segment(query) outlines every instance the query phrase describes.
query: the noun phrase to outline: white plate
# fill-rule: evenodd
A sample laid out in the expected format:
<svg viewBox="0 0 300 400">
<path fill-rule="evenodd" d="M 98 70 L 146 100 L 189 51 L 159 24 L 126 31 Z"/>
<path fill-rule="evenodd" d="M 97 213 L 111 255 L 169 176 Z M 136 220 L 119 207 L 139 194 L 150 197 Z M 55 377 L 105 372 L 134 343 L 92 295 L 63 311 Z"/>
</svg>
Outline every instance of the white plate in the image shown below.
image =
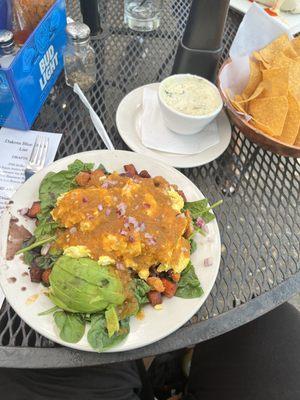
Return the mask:
<svg viewBox="0 0 300 400">
<path fill-rule="evenodd" d="M 297 32 L 298 31 L 299 31 L 300 18 L 300 14 L 292 14 L 288 12 L 281 12 L 279 17 L 276 17 L 276 19 L 285 25 L 291 28 L 295 28 Z M 253 3 L 248 0 L 231 0 L 230 2 L 230 6 L 238 11 L 242 12 L 244 14 L 246 13 L 252 4 Z M 265 8 L 267 7 L 258 3 L 257 4 L 262 7 Z"/>
<path fill-rule="evenodd" d="M 141 141 L 138 129 L 139 122 L 142 111 L 142 97 L 144 86 L 142 86 L 129 93 L 120 103 L 116 115 L 116 122 L 119 133 L 126 144 L 133 150 L 138 153 L 150 156 L 171 166 L 179 168 L 189 168 L 203 165 L 212 161 L 221 155 L 229 145 L 231 137 L 231 127 L 227 117 L 224 111 L 221 112 L 217 118 L 220 135 L 220 142 L 217 144 L 200 153 L 191 155 L 186 155 L 174 154 L 150 149 L 144 146 Z M 147 86 L 158 89 L 159 82 Z"/>
<path fill-rule="evenodd" d="M 164 177 L 171 183 L 177 184 L 179 188 L 183 190 L 189 200 L 197 200 L 204 197 L 196 186 L 186 177 L 178 171 L 143 155 L 124 151 L 112 151 L 101 150 L 76 154 L 57 161 L 32 177 L 22 185 L 12 198 L 13 202 L 8 210 L 4 212 L 1 222 L 0 261 L 0 283 L 8 301 L 20 317 L 35 330 L 44 336 L 56 342 L 69 347 L 87 351 L 93 351 L 87 341 L 86 335 L 76 344 L 70 344 L 60 340 L 52 315 L 38 316 L 39 313 L 53 307 L 53 303 L 43 294 L 43 285 L 31 283 L 29 276 L 22 275 L 29 268 L 21 261 L 20 256 L 11 261 L 5 261 L 7 235 L 10 215 L 18 216 L 20 222 L 28 229 L 33 229 L 33 222 L 26 220 L 18 215 L 17 210 L 31 205 L 33 201 L 38 199 L 38 191 L 41 180 L 50 171 L 57 172 L 65 168 L 75 160 L 79 159 L 85 162 L 103 163 L 109 171 L 123 171 L 123 165 L 133 163 L 140 170 L 147 169 L 152 176 L 159 175 Z M 221 250 L 219 230 L 217 222 L 213 221 L 209 226 L 211 241 L 201 237 L 197 237 L 198 249 L 192 256 L 192 260 L 204 291 L 204 295 L 200 298 L 187 300 L 178 298 L 164 299 L 163 310 L 157 311 L 150 306 L 145 306 L 145 317 L 142 321 L 131 317 L 130 325 L 131 331 L 126 340 L 109 351 L 114 352 L 132 350 L 152 343 L 161 339 L 175 331 L 192 317 L 204 302 L 212 288 L 218 273 Z M 213 257 L 213 265 L 209 267 L 203 267 L 203 260 L 207 257 Z M 30 304 L 27 300 L 36 294 L 38 299 Z M 8 282 L 11 277 L 17 278 L 15 283 Z M 22 291 L 21 287 L 26 287 L 26 291 Z"/>
</svg>

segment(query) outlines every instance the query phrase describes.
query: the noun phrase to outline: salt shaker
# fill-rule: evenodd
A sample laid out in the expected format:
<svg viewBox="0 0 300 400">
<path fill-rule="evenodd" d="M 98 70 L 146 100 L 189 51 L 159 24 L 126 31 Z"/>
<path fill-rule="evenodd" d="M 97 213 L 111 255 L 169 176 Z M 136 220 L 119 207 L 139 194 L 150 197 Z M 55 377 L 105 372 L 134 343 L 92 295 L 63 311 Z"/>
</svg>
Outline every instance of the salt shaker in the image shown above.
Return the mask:
<svg viewBox="0 0 300 400">
<path fill-rule="evenodd" d="M 68 23 L 66 30 L 67 36 L 67 44 L 64 53 L 64 62 L 65 78 L 67 85 L 73 87 L 76 82 L 84 92 L 92 87 L 96 81 L 96 74 L 95 53 L 90 44 L 90 28 L 85 24 L 77 22 Z"/>
</svg>

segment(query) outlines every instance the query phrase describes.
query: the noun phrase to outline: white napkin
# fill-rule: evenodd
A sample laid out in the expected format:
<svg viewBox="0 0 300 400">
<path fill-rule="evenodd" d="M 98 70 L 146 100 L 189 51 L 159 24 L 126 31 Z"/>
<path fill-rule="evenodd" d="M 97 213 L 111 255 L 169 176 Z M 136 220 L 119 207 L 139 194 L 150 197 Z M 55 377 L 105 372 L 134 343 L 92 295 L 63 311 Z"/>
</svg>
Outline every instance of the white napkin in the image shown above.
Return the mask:
<svg viewBox="0 0 300 400">
<path fill-rule="evenodd" d="M 219 134 L 217 122 L 215 120 L 202 131 L 194 135 L 182 135 L 174 133 L 165 126 L 161 113 L 158 98 L 157 89 L 146 87 L 143 91 L 143 110 L 140 122 L 140 127 L 139 131 L 143 145 L 149 148 L 170 153 L 181 154 L 196 154 L 208 149 L 210 147 L 216 145 L 219 141 Z"/>
<path fill-rule="evenodd" d="M 250 72 L 249 61 L 249 57 L 253 51 L 262 49 L 267 45 L 280 36 L 286 33 L 290 35 L 288 28 L 282 24 L 276 19 L 270 16 L 260 7 L 257 4 L 253 3 L 249 9 L 240 25 L 230 50 L 230 55 L 232 62 L 223 69 L 220 78 L 220 84 L 224 93 L 228 90 L 232 96 L 241 93 L 245 87 L 248 81 Z"/>
</svg>

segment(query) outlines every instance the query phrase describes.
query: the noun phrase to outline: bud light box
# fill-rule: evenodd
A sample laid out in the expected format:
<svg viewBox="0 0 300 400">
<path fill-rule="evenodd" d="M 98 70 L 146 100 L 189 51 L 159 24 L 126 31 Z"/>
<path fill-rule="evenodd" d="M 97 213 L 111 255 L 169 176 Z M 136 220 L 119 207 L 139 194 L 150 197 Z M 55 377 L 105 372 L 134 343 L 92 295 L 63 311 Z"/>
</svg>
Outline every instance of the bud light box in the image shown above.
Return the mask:
<svg viewBox="0 0 300 400">
<path fill-rule="evenodd" d="M 65 26 L 66 28 L 66 9 L 64 0 L 57 0 L 19 51 L 8 69 L 0 68 L 0 126 L 26 130 L 30 129 L 49 93 L 56 81 L 63 67 L 63 51 L 66 41 Z"/>
</svg>

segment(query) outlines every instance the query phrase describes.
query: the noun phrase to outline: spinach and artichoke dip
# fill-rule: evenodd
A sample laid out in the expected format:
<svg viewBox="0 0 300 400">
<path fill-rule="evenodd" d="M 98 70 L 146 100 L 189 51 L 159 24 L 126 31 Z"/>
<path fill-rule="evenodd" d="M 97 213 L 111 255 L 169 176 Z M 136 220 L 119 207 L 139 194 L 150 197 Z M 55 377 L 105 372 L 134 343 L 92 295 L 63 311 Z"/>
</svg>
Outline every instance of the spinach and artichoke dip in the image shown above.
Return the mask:
<svg viewBox="0 0 300 400">
<path fill-rule="evenodd" d="M 193 116 L 202 116 L 211 114 L 221 105 L 221 98 L 214 87 L 204 79 L 193 76 L 178 77 L 174 76 L 162 82 L 161 95 L 162 100 L 171 108 L 181 113 Z"/>
</svg>

